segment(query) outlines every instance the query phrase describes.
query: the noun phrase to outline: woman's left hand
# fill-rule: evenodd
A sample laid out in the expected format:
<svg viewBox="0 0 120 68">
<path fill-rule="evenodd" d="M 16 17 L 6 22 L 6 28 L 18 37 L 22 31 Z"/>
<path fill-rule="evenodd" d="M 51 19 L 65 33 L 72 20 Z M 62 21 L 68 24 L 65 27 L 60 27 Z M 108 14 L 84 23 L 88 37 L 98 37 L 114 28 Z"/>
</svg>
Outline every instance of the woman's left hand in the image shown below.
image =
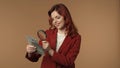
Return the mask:
<svg viewBox="0 0 120 68">
<path fill-rule="evenodd" d="M 54 50 L 52 49 L 51 48 L 48 41 L 42 41 L 42 46 L 44 50 L 44 51 L 48 52 L 51 56 L 53 56 Z"/>
<path fill-rule="evenodd" d="M 45 51 L 49 51 L 51 49 L 49 45 L 49 42 L 47 41 L 42 41 L 42 46 Z"/>
</svg>

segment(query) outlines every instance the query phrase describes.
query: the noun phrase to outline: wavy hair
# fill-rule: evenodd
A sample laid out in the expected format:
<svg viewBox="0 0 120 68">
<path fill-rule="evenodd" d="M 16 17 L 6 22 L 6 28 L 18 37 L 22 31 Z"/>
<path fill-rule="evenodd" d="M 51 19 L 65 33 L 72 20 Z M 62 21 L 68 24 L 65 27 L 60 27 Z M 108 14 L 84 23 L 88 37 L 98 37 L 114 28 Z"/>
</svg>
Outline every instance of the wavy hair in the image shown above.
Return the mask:
<svg viewBox="0 0 120 68">
<path fill-rule="evenodd" d="M 74 24 L 70 13 L 68 9 L 64 4 L 60 3 L 55 5 L 48 11 L 49 21 L 49 23 L 51 27 L 49 28 L 52 29 L 53 28 L 52 21 L 51 14 L 53 11 L 57 11 L 58 13 L 64 17 L 66 30 L 68 33 L 68 35 L 72 35 L 77 33 L 78 32 L 77 29 Z M 54 29 L 55 29 L 55 28 L 54 27 Z"/>
</svg>

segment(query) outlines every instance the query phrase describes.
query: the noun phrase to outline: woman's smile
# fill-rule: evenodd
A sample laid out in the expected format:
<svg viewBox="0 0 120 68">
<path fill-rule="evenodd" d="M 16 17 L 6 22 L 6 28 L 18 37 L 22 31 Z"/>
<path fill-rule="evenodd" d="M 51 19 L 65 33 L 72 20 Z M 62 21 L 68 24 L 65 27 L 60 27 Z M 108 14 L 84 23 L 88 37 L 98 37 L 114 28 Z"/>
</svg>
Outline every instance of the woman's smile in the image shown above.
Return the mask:
<svg viewBox="0 0 120 68">
<path fill-rule="evenodd" d="M 56 27 L 60 26 L 61 23 L 60 22 L 58 23 L 55 24 Z"/>
</svg>

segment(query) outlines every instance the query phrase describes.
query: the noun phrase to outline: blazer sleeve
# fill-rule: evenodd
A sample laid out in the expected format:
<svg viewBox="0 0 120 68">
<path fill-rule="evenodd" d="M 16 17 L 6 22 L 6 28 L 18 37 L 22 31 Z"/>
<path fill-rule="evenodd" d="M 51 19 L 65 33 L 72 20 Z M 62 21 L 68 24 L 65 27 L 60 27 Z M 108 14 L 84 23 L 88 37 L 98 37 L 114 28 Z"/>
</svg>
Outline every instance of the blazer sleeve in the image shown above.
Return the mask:
<svg viewBox="0 0 120 68">
<path fill-rule="evenodd" d="M 39 53 L 38 54 L 36 50 L 35 52 L 31 53 L 29 57 L 27 52 L 25 56 L 25 57 L 32 62 L 37 62 L 41 56 Z M 39 42 L 40 46 L 42 44 L 40 40 Z"/>
<path fill-rule="evenodd" d="M 81 36 L 79 35 L 74 43 L 73 47 L 70 49 L 66 56 L 62 54 L 55 52 L 54 53 L 52 57 L 52 60 L 59 64 L 66 66 L 72 65 L 74 62 L 80 50 Z"/>
<path fill-rule="evenodd" d="M 25 57 L 29 60 L 33 62 L 37 62 L 39 58 L 40 57 L 42 56 L 36 52 L 32 53 L 31 53 L 29 57 L 27 52 Z"/>
</svg>

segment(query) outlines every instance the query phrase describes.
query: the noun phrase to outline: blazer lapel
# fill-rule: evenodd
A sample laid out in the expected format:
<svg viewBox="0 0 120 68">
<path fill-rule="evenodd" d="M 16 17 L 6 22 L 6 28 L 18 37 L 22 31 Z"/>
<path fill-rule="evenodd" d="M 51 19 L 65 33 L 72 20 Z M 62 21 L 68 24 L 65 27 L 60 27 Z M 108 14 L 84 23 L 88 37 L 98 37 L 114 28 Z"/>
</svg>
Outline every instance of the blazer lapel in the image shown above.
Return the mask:
<svg viewBox="0 0 120 68">
<path fill-rule="evenodd" d="M 52 34 L 51 36 L 52 40 L 51 38 L 52 43 L 53 44 L 51 44 L 53 49 L 56 51 L 56 48 L 57 44 L 56 46 L 57 40 L 57 34 L 58 30 L 56 29 Z M 62 49 L 66 48 L 67 44 L 73 39 L 68 35 L 67 35 L 64 40 L 61 46 L 58 51 L 59 52 L 63 51 L 62 50 Z"/>
<path fill-rule="evenodd" d="M 65 48 L 66 48 L 67 44 L 71 41 L 71 37 L 67 35 L 62 44 L 58 51 L 59 52 L 63 51 L 61 50 Z"/>
<path fill-rule="evenodd" d="M 57 30 L 55 30 L 52 34 L 51 38 L 53 39 L 51 39 L 52 43 L 52 47 L 56 52 L 56 48 L 57 36 Z"/>
</svg>

